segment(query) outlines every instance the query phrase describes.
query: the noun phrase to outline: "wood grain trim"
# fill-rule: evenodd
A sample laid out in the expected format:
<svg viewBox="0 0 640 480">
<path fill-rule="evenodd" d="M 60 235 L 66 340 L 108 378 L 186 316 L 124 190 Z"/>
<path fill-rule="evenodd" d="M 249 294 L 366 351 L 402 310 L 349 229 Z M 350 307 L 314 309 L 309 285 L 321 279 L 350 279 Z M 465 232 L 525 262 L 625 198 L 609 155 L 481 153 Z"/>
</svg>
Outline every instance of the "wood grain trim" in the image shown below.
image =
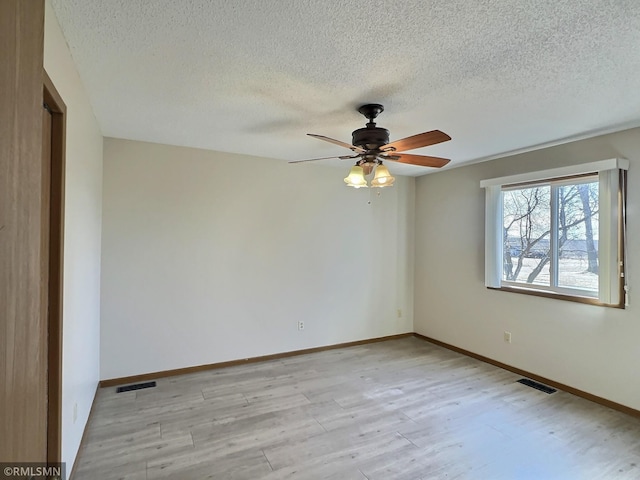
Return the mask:
<svg viewBox="0 0 640 480">
<path fill-rule="evenodd" d="M 15 462 L 43 462 L 47 460 L 47 393 L 46 318 L 42 318 L 47 306 L 43 304 L 43 254 L 42 248 L 43 206 L 42 136 L 43 126 L 42 91 L 43 87 L 44 0 L 1 0 L 0 6 L 0 259 L 0 460 Z"/>
<path fill-rule="evenodd" d="M 80 457 L 86 444 L 86 438 L 90 423 L 94 414 L 94 409 L 100 385 L 98 384 L 96 388 L 88 417 L 86 422 L 78 449 L 73 466 L 71 468 L 68 478 L 68 480 L 73 480 L 75 472 L 75 469 L 78 464 L 78 460 Z"/>
<path fill-rule="evenodd" d="M 43 99 L 51 114 L 51 147 L 50 188 L 49 273 L 48 379 L 48 462 L 53 463 L 61 462 L 62 435 L 62 379 L 63 317 L 64 213 L 66 158 L 66 105 L 45 70 L 43 76 Z"/>
<path fill-rule="evenodd" d="M 587 172 L 589 173 L 578 174 L 566 176 L 556 177 L 534 181 L 523 182 L 510 184 L 506 184 L 502 185 L 502 191 L 507 190 L 525 187 L 548 184 L 555 182 L 559 182 L 590 177 L 597 177 L 599 172 Z"/>
<path fill-rule="evenodd" d="M 393 335 L 337 344 L 292 351 L 268 355 L 202 365 L 170 370 L 149 373 L 131 376 L 102 380 L 99 385 L 101 387 L 108 387 L 125 384 L 142 382 L 159 378 L 195 373 L 203 371 L 253 363 L 261 362 L 317 352 L 381 342 L 389 340 L 404 338 L 414 335 L 413 332 Z"/>
<path fill-rule="evenodd" d="M 569 295 L 548 291 L 538 290 L 526 288 L 521 288 L 509 286 L 502 286 L 500 287 L 485 287 L 489 290 L 508 292 L 560 300 L 605 307 L 623 309 L 625 308 L 624 302 L 617 304 L 606 304 L 594 298 L 581 297 Z"/>
<path fill-rule="evenodd" d="M 452 345 L 414 332 L 413 336 L 420 339 L 447 349 L 501 368 L 545 384 L 599 404 L 635 417 L 640 418 L 640 411 L 624 405 L 609 400 L 547 378 L 512 366 L 470 351 Z"/>
<path fill-rule="evenodd" d="M 48 110 L 41 108 L 42 116 L 42 136 L 41 199 L 41 246 L 40 251 L 41 271 L 40 300 L 41 305 L 40 324 L 41 354 L 44 358 L 44 374 L 47 378 L 45 385 L 46 391 L 44 392 L 47 417 L 46 419 L 47 461 L 51 460 L 50 455 L 57 446 L 56 437 L 52 434 L 54 426 L 49 424 L 51 401 L 55 403 L 55 399 L 50 399 L 49 394 L 54 386 L 48 381 L 51 375 L 49 363 L 51 356 L 49 349 L 49 314 L 50 306 L 49 302 L 50 286 L 50 241 L 51 177 L 51 146 L 52 116 Z M 53 443 L 49 444 L 50 439 Z"/>
</svg>

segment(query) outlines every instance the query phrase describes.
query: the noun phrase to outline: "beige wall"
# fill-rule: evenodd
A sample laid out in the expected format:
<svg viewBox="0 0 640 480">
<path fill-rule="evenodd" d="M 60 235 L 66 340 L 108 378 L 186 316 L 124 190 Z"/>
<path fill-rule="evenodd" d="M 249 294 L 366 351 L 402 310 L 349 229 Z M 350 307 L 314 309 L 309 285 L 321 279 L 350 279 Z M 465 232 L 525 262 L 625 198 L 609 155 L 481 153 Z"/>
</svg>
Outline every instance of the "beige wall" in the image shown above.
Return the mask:
<svg viewBox="0 0 640 480">
<path fill-rule="evenodd" d="M 640 188 L 640 129 L 635 129 L 442 172 L 419 178 L 416 183 L 416 225 L 415 328 L 417 332 L 636 409 L 640 409 L 640 390 L 638 383 L 640 316 L 638 289 L 631 291 L 631 307 L 621 310 L 490 290 L 484 288 L 484 192 L 479 185 L 480 180 L 566 165 L 618 157 L 630 159 L 628 207 L 628 232 L 629 258 L 627 273 L 632 289 L 640 270 Z M 505 343 L 502 336 L 505 330 L 512 332 L 512 344 Z"/>
<path fill-rule="evenodd" d="M 102 176 L 102 136 L 87 95 L 76 69 L 61 30 L 49 1 L 46 1 L 45 17 L 44 66 L 67 107 L 66 172 L 64 254 L 63 356 L 62 457 L 69 471 L 75 459 L 99 379 L 100 263 Z M 74 420 L 74 409 L 78 411 Z"/>
<path fill-rule="evenodd" d="M 414 178 L 399 178 L 393 188 L 383 189 L 379 198 L 375 190 L 347 188 L 342 181 L 350 166 L 339 169 L 308 165 L 290 165 L 280 161 L 196 149 L 105 138 L 103 216 L 101 356 L 101 377 L 105 379 L 264 355 L 412 331 L 413 234 Z M 298 320 L 305 321 L 305 331 L 297 331 Z"/>
</svg>

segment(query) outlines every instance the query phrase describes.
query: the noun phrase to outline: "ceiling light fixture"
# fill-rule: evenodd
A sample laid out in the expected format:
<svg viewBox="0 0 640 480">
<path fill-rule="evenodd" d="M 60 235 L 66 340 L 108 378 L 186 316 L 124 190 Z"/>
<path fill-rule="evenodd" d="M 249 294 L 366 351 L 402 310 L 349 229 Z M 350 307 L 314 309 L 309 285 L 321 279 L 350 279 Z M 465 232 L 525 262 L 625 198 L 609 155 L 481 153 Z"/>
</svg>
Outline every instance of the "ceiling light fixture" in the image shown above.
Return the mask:
<svg viewBox="0 0 640 480">
<path fill-rule="evenodd" d="M 380 160 L 370 161 L 365 159 L 358 162 L 352 167 L 348 175 L 344 180 L 347 186 L 355 188 L 365 188 L 370 187 L 364 175 L 369 175 L 373 172 L 375 172 L 374 178 L 370 181 L 370 186 L 376 188 L 381 188 L 391 186 L 395 183 L 395 178 L 391 175 L 386 166 L 384 166 Z"/>
<path fill-rule="evenodd" d="M 362 166 L 355 164 L 351 169 L 348 175 L 344 180 L 346 185 L 357 189 L 357 188 L 368 187 L 367 181 L 364 177 L 364 170 Z"/>
<path fill-rule="evenodd" d="M 375 169 L 375 176 L 371 182 L 371 186 L 381 188 L 392 186 L 396 179 L 391 175 L 386 166 L 385 166 L 380 162 Z"/>
</svg>

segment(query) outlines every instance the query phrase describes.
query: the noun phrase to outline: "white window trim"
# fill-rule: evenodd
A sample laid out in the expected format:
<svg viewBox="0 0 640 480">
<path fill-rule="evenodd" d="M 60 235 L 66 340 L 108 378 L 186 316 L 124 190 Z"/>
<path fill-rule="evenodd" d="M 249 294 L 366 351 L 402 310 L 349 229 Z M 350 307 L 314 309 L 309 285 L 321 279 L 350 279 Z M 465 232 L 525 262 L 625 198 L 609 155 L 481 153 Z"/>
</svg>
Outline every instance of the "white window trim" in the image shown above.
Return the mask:
<svg viewBox="0 0 640 480">
<path fill-rule="evenodd" d="M 479 183 L 485 191 L 485 286 L 491 288 L 500 288 L 504 286 L 515 286 L 512 282 L 503 282 L 503 238 L 502 187 L 506 185 L 535 182 L 591 173 L 598 173 L 600 198 L 599 229 L 599 302 L 606 305 L 616 305 L 620 304 L 619 274 L 622 258 L 618 258 L 619 214 L 618 202 L 619 180 L 619 170 L 629 170 L 629 160 L 621 158 L 614 158 L 599 161 L 484 180 Z M 533 285 L 529 286 L 518 283 L 517 287 L 527 290 L 544 291 L 548 289 Z M 578 292 L 567 294 L 580 296 Z"/>
</svg>

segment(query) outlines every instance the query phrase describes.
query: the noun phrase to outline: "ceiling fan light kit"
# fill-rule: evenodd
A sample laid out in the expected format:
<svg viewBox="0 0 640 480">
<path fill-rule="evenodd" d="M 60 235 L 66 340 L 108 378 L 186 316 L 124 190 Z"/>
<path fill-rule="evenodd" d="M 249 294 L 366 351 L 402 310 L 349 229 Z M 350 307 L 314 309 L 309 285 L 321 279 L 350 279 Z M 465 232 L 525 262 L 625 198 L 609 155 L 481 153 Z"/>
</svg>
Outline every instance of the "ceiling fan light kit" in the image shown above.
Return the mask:
<svg viewBox="0 0 640 480">
<path fill-rule="evenodd" d="M 371 186 L 380 188 L 392 186 L 395 182 L 395 178 L 391 175 L 386 166 L 385 166 L 380 163 L 375 170 L 375 176 L 371 182 Z"/>
<path fill-rule="evenodd" d="M 360 188 L 367 188 L 368 186 L 367 181 L 364 176 L 364 170 L 362 166 L 356 165 L 351 168 L 348 176 L 344 180 L 346 185 L 357 189 Z"/>
<path fill-rule="evenodd" d="M 359 162 L 351 168 L 348 176 L 344 180 L 347 186 L 355 188 L 365 188 L 370 186 L 380 188 L 392 186 L 395 181 L 395 177 L 393 177 L 385 166 L 381 162 L 374 165 L 368 163 L 360 165 Z M 375 169 L 375 174 L 369 185 L 365 177 L 371 173 Z"/>
<path fill-rule="evenodd" d="M 355 188 L 369 187 L 365 176 L 375 171 L 374 177 L 371 181 L 371 186 L 380 188 L 393 185 L 395 179 L 381 162 L 385 160 L 420 166 L 439 168 L 449 163 L 450 159 L 411 154 L 403 154 L 402 152 L 451 140 L 448 135 L 438 130 L 429 131 L 389 143 L 389 131 L 381 127 L 377 127 L 374 121 L 377 116 L 385 110 L 381 104 L 366 104 L 358 108 L 358 112 L 369 120 L 365 127 L 352 131 L 352 145 L 344 142 L 320 135 L 308 134 L 309 136 L 350 149 L 356 155 L 344 156 L 326 157 L 326 159 L 332 158 L 348 159 L 359 158 L 351 169 L 348 176 L 344 180 L 346 185 Z M 321 158 L 288 162 L 299 163 L 325 159 Z"/>
</svg>

